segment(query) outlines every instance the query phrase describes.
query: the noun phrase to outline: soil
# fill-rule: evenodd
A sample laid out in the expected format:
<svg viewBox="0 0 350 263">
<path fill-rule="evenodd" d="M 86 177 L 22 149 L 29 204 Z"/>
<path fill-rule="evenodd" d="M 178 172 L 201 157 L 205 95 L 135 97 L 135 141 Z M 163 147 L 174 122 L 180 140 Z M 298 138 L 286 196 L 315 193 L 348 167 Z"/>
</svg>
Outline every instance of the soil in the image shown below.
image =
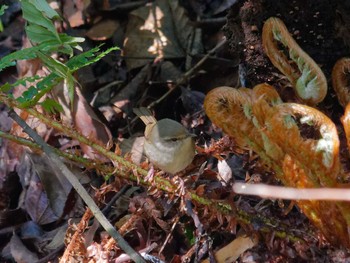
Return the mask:
<svg viewBox="0 0 350 263">
<path fill-rule="evenodd" d="M 231 9 L 228 15 L 228 21 L 225 27 L 225 32 L 230 44 L 231 52 L 240 54 L 241 59 L 246 76 L 247 82 L 247 86 L 252 87 L 260 83 L 266 82 L 277 88 L 282 88 L 284 92 L 280 92 L 284 100 L 291 100 L 295 101 L 296 98 L 290 98 L 292 94 L 289 89 L 284 89 L 287 83 L 281 74 L 270 62 L 264 53 L 261 38 L 261 34 L 264 21 L 270 17 L 278 17 L 283 21 L 294 38 L 303 50 L 307 53 L 320 65 L 329 81 L 331 70 L 335 62 L 340 58 L 348 55 L 350 42 L 348 22 L 349 20 L 350 1 L 331 1 L 323 0 L 319 1 L 303 0 L 284 1 L 262 0 L 251 0 L 242 2 L 241 6 Z M 335 101 L 328 101 L 319 107 L 327 106 Z M 334 94 L 332 88 L 329 93 Z"/>
</svg>

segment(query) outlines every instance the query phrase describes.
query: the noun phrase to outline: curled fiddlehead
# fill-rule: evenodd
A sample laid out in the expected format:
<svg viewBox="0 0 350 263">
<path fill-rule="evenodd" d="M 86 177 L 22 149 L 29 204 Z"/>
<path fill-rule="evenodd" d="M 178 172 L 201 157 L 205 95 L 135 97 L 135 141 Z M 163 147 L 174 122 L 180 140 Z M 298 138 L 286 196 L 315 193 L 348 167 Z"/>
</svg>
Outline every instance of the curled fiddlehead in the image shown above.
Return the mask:
<svg viewBox="0 0 350 263">
<path fill-rule="evenodd" d="M 265 117 L 266 123 L 273 132 L 270 136 L 272 136 L 277 144 L 290 156 L 301 164 L 303 169 L 309 171 L 309 177 L 313 182 L 315 187 L 320 186 L 326 186 L 331 187 L 335 185 L 337 176 L 340 168 L 339 157 L 339 140 L 335 124 L 325 115 L 316 109 L 308 106 L 294 103 L 284 103 L 275 106 L 275 114 Z M 309 130 L 303 134 L 303 128 Z"/>
<path fill-rule="evenodd" d="M 350 101 L 350 89 L 349 91 L 350 85 L 349 81 L 350 75 L 350 58 L 340 58 L 335 64 L 332 71 L 332 84 L 335 91 L 337 95 L 339 101 L 341 105 L 345 108 Z"/>
<path fill-rule="evenodd" d="M 277 99 L 278 93 L 270 90 L 270 95 L 261 93 L 258 95 L 259 91 L 255 95 L 254 90 L 243 88 L 238 89 L 227 87 L 218 87 L 209 92 L 206 97 L 204 103 L 205 111 L 209 118 L 227 134 L 233 138 L 238 145 L 245 148 L 248 147 L 252 149 L 260 155 L 269 166 L 276 170 L 282 169 L 275 163 L 275 159 L 278 159 L 278 149 L 275 150 L 273 145 L 269 143 L 268 139 L 259 130 L 257 122 L 252 114 L 252 106 L 258 98 L 263 100 L 268 99 L 273 100 Z M 265 87 L 261 86 L 260 91 L 264 89 L 268 89 L 267 84 Z"/>
<path fill-rule="evenodd" d="M 256 85 L 253 89 L 254 98 L 255 102 L 259 97 L 263 96 L 265 100 L 270 102 L 272 105 L 276 105 L 282 103 L 282 101 L 279 95 L 275 89 L 275 88 L 270 85 L 269 85 L 265 83 L 264 83 Z"/>
<path fill-rule="evenodd" d="M 282 167 L 282 173 L 275 172 L 277 176 L 282 181 L 284 185 L 298 188 L 327 187 L 338 187 L 337 176 L 339 176 L 340 167 L 339 152 L 339 140 L 335 124 L 325 115 L 316 109 L 308 106 L 294 103 L 280 103 L 273 106 L 262 108 L 257 104 L 255 105 L 259 110 L 253 108 L 253 115 L 256 114 L 264 124 L 262 130 L 267 137 L 282 150 L 285 155 L 280 164 Z M 350 205 L 345 202 L 313 201 L 302 200 L 304 201 L 297 201 L 298 206 L 311 221 L 320 229 L 327 239 L 334 244 L 350 246 L 350 239 L 348 233 L 348 226 L 350 226 Z"/>
<path fill-rule="evenodd" d="M 279 18 L 272 17 L 265 21 L 263 28 L 262 41 L 265 52 L 274 66 L 278 68 L 289 80 L 292 84 L 298 97 L 307 103 L 314 105 L 320 102 L 325 98 L 327 91 L 327 81 L 322 71 L 313 59 L 302 50 L 290 34 L 284 24 Z"/>
<path fill-rule="evenodd" d="M 243 88 L 237 89 L 229 87 L 223 86 L 214 89 L 208 93 L 204 102 L 204 107 L 207 114 L 210 119 L 215 119 L 215 123 L 219 123 L 219 127 L 226 133 L 234 138 L 238 145 L 245 148 L 254 137 L 260 135 L 254 133 L 252 124 L 249 120 L 249 109 L 251 105 L 251 90 Z M 241 128 L 239 129 L 232 129 L 236 126 Z"/>
<path fill-rule="evenodd" d="M 350 151 L 350 103 L 348 103 L 345 109 L 345 112 L 342 118 L 341 117 L 341 121 L 343 125 L 347 141 L 348 150 Z"/>
<path fill-rule="evenodd" d="M 276 91 L 270 85 L 262 84 L 251 90 L 243 89 L 234 89 L 226 87 L 217 88 L 208 94 L 205 100 L 205 110 L 210 119 L 228 134 L 236 139 L 237 137 L 262 157 L 262 160 L 276 172 L 276 176 L 287 186 L 302 188 L 309 187 L 338 187 L 337 178 L 340 169 L 339 158 L 339 141 L 336 128 L 332 121 L 325 115 L 316 109 L 303 105 L 292 103 L 282 103 Z M 344 202 L 310 201 L 297 201 L 299 207 L 305 214 L 323 233 L 332 244 L 340 244 L 350 247 L 350 239 L 348 233 L 348 226 L 350 226 L 350 205 Z M 303 134 L 305 126 L 311 127 L 312 133 Z"/>
</svg>

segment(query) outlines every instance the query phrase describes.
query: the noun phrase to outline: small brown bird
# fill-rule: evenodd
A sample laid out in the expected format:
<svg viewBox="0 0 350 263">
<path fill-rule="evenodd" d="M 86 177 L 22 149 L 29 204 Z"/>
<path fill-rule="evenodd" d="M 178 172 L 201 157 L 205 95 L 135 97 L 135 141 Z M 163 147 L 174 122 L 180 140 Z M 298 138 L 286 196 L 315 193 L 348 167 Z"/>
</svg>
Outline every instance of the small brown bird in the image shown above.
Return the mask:
<svg viewBox="0 0 350 263">
<path fill-rule="evenodd" d="M 194 135 L 188 132 L 188 131 L 183 125 L 173 120 L 167 118 L 158 121 L 153 117 L 151 112 L 146 108 L 135 108 L 134 113 L 144 122 L 146 126 L 144 134 L 145 135 L 144 152 L 152 164 L 164 171 L 171 174 L 175 174 L 186 168 L 192 161 L 195 155 L 195 150 Z"/>
</svg>

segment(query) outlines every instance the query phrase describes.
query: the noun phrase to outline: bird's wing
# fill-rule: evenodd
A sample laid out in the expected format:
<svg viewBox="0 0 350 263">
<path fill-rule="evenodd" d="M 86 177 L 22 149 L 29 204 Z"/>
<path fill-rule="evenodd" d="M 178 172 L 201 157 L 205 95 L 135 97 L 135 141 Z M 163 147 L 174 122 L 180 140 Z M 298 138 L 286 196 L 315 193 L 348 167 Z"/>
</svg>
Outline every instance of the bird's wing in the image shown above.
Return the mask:
<svg viewBox="0 0 350 263">
<path fill-rule="evenodd" d="M 151 124 L 155 124 L 157 121 L 152 114 L 150 110 L 144 107 L 139 107 L 141 108 L 134 108 L 133 111 L 144 123 L 146 126 Z"/>
</svg>

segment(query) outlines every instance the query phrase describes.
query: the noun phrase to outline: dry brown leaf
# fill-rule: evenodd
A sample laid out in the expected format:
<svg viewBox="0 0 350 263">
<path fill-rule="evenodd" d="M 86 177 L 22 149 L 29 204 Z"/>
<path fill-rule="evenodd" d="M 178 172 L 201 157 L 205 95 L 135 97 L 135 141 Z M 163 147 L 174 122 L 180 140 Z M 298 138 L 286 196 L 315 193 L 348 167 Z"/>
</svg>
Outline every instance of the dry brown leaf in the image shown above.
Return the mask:
<svg viewBox="0 0 350 263">
<path fill-rule="evenodd" d="M 139 195 L 131 199 L 130 206 L 130 211 L 136 211 L 136 210 L 141 208 L 141 206 L 143 210 L 143 214 L 149 218 L 155 220 L 155 221 L 159 227 L 161 227 L 165 232 L 169 231 L 170 227 L 167 222 L 163 220 L 163 212 L 159 209 L 154 201 L 150 198 L 145 196 Z"/>
<path fill-rule="evenodd" d="M 64 1 L 63 11 L 64 15 L 67 19 L 68 20 L 71 27 L 78 27 L 85 24 L 84 17 L 84 12 L 88 6 L 89 6 L 91 1 L 89 0 L 74 0 L 72 1 Z"/>
<path fill-rule="evenodd" d="M 111 141 L 112 137 L 111 133 L 106 125 L 102 123 L 91 107 L 85 99 L 81 93 L 80 88 L 75 89 L 76 92 L 74 100 L 73 117 L 75 128 L 85 136 L 91 140 L 97 143 L 107 146 Z M 83 152 L 89 157 L 103 162 L 107 161 L 107 159 L 94 151 L 92 148 L 84 144 L 80 144 Z"/>
<path fill-rule="evenodd" d="M 160 59 L 185 57 L 189 39 L 194 30 L 190 23 L 184 9 L 179 5 L 178 1 L 160 0 L 153 2 L 130 13 L 125 37 L 123 54 L 127 57 L 131 56 L 145 59 L 134 59 L 126 60 L 129 71 L 134 68 L 140 67 L 150 62 L 149 58 Z"/>
<path fill-rule="evenodd" d="M 60 187 L 60 183 L 51 181 L 52 182 L 46 182 L 50 187 L 47 192 L 51 195 L 51 203 L 44 189 L 44 184 L 39 179 L 38 174 L 40 174 L 42 178 L 48 178 L 49 181 L 54 180 L 55 174 L 50 168 L 47 162 L 45 164 L 45 158 L 41 158 L 40 156 L 32 155 L 25 153 L 20 163 L 16 168 L 19 177 L 22 184 L 23 189 L 27 189 L 24 196 L 24 205 L 25 209 L 33 221 L 39 224 L 46 224 L 54 222 L 62 215 L 67 197 L 66 191 L 68 191 L 68 187 L 72 188 L 70 185 L 66 185 L 66 190 Z"/>
<path fill-rule="evenodd" d="M 169 61 L 165 61 L 161 63 L 160 67 L 160 71 L 159 80 L 162 81 L 166 82 L 167 81 L 175 81 L 182 76 L 183 73 L 171 62 Z"/>
<path fill-rule="evenodd" d="M 1 190 L 3 188 L 3 184 L 11 171 L 12 173 L 15 169 L 16 165 L 18 165 L 19 161 L 19 157 L 10 153 L 9 145 L 10 145 L 8 140 L 2 139 L 2 141 L 0 141 L 0 187 Z"/>
<path fill-rule="evenodd" d="M 118 21 L 110 19 L 106 19 L 101 21 L 96 24 L 91 28 L 89 30 L 86 34 L 87 37 L 93 40 L 98 41 L 102 41 L 111 38 L 116 30 L 120 27 L 120 23 Z"/>
<path fill-rule="evenodd" d="M 32 168 L 36 173 L 39 177 L 42 185 L 49 200 L 50 206 L 51 208 L 57 216 L 61 216 L 63 213 L 68 196 L 72 188 L 72 186 L 67 179 L 59 174 L 57 174 L 55 169 L 51 165 L 51 161 L 44 154 L 40 155 L 36 155 L 32 154 L 30 157 L 33 163 L 33 167 Z"/>
<path fill-rule="evenodd" d="M 23 263 L 27 263 L 36 262 L 39 260 L 36 254 L 31 252 L 22 242 L 19 237 L 15 234 L 13 234 L 10 243 L 11 254 L 15 262 Z"/>
<path fill-rule="evenodd" d="M 133 105 L 130 103 L 132 103 L 135 96 L 139 95 L 140 91 L 140 88 L 145 81 L 147 77 L 148 73 L 150 69 L 150 65 L 145 65 L 139 72 L 131 81 L 131 82 L 127 85 L 117 94 L 111 100 L 111 104 L 115 105 L 114 106 L 114 109 L 118 114 L 120 110 L 121 110 L 129 115 L 130 114 L 132 113 L 132 109 Z"/>
<path fill-rule="evenodd" d="M 36 174 L 35 170 L 32 169 L 33 165 L 27 154 L 25 154 L 21 160 L 21 164 L 16 167 L 17 172 L 19 176 L 23 187 L 26 191 L 24 197 L 24 207 L 27 212 L 32 220 L 40 224 L 44 224 L 51 223 L 57 220 L 60 216 L 55 215 L 50 207 L 48 198 L 38 177 Z"/>
<path fill-rule="evenodd" d="M 239 257 L 242 253 L 249 249 L 250 249 L 256 245 L 257 245 L 258 241 L 256 238 L 252 238 L 247 236 L 239 236 L 234 240 L 230 243 L 216 252 L 215 254 L 215 258 L 217 263 L 228 263 L 235 262 Z M 202 263 L 209 263 L 209 259 L 205 259 L 207 260 L 202 261 Z"/>
<path fill-rule="evenodd" d="M 94 238 L 96 234 L 96 232 L 100 226 L 100 225 L 99 221 L 95 218 L 93 221 L 93 223 L 87 230 L 84 234 L 84 242 L 86 247 L 90 246 L 93 242 Z"/>
<path fill-rule="evenodd" d="M 43 65 L 39 59 L 32 59 L 30 60 L 21 60 L 17 61 L 16 66 L 18 74 L 18 79 L 26 77 L 32 77 L 36 75 L 42 77 L 46 76 L 47 72 L 43 69 Z M 22 119 L 26 121 L 28 125 L 38 133 L 41 137 L 45 137 L 48 131 L 47 126 L 41 122 L 37 119 L 31 116 L 27 113 L 17 108 L 15 111 Z M 9 155 L 16 156 L 19 160 L 24 152 L 25 148 L 21 145 L 11 141 L 9 141 Z M 20 97 L 24 91 L 25 91 L 31 86 L 35 86 L 38 81 L 34 81 L 36 82 L 26 83 L 26 85 L 17 85 L 13 90 L 13 96 L 16 98 Z M 11 129 L 10 134 L 21 137 L 26 138 L 30 138 L 17 123 L 13 121 Z M 28 38 L 25 38 L 23 42 L 23 49 L 28 48 L 32 46 Z M 35 108 L 40 112 L 42 112 L 41 106 L 36 104 Z M 46 98 L 46 94 L 42 99 Z"/>
<path fill-rule="evenodd" d="M 122 151 L 123 155 L 126 155 L 124 154 L 129 153 L 131 157 L 132 162 L 136 164 L 140 164 L 141 162 L 145 160 L 145 158 L 143 152 L 144 136 L 140 136 L 142 137 L 132 137 L 127 139 L 123 139 L 120 143 L 120 147 Z"/>
<path fill-rule="evenodd" d="M 64 244 L 64 240 L 67 228 L 68 227 L 66 223 L 58 228 L 54 229 L 56 230 L 50 231 L 56 233 L 52 236 L 54 237 L 50 236 L 51 242 L 47 244 L 46 249 L 53 250 L 63 246 Z M 46 235 L 52 234 L 49 232 Z"/>
</svg>

